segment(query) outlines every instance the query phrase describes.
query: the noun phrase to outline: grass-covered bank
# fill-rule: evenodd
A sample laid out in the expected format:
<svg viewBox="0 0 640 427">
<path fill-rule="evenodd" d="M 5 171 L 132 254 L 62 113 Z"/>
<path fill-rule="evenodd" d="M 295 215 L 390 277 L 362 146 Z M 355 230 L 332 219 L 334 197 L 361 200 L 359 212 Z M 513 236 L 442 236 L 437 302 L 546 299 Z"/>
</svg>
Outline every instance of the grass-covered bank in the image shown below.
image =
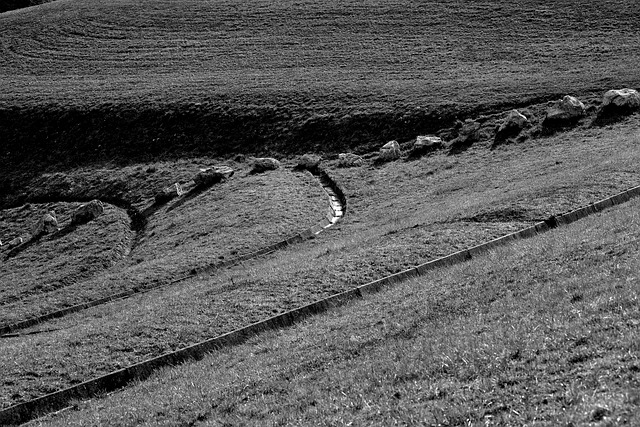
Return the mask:
<svg viewBox="0 0 640 427">
<path fill-rule="evenodd" d="M 634 116 L 612 128 L 579 128 L 547 138 L 534 139 L 489 150 L 487 141 L 453 157 L 441 152 L 412 161 L 395 161 L 384 165 L 355 168 L 333 168 L 334 162 L 325 164 L 331 175 L 342 187 L 348 200 L 347 215 L 335 226 L 311 241 L 237 266 L 187 280 L 179 285 L 82 311 L 41 325 L 52 331 L 0 341 L 0 367 L 8 380 L 0 390 L 0 404 L 7 406 L 220 334 L 415 265 L 514 231 L 536 221 L 606 197 L 638 184 L 638 116 Z M 148 235 L 149 252 L 140 251 L 144 262 L 131 266 L 119 274 L 150 279 L 159 270 L 154 258 L 171 260 L 175 267 L 193 267 L 200 259 L 197 252 L 218 254 L 214 232 L 200 237 L 201 224 L 190 221 L 196 214 L 212 210 L 213 204 L 185 204 L 179 216 L 169 218 L 175 226 L 161 220 L 155 237 Z M 247 211 L 276 226 L 282 222 L 275 202 L 268 212 L 246 203 Z M 99 280 L 67 289 L 66 298 L 78 298 L 86 290 L 101 289 Z M 210 201 L 217 192 L 225 197 L 253 189 L 248 180 L 238 182 L 232 194 L 213 189 Z M 230 241 L 252 239 L 246 228 L 239 227 L 228 229 Z M 44 302 L 26 299 L 21 310 L 35 310 Z M 181 239 L 188 234 L 204 244 L 200 249 Z M 233 211 L 226 211 L 224 218 L 234 218 Z M 269 181 L 269 173 L 260 178 Z"/>
<path fill-rule="evenodd" d="M 44 425 L 319 425 L 542 425 L 638 425 L 640 410 L 640 331 L 640 285 L 638 278 L 640 247 L 635 236 L 640 230 L 639 202 L 632 202 L 554 232 L 505 247 L 463 265 L 443 269 L 283 331 L 271 332 L 238 347 L 213 354 L 202 361 L 161 372 L 153 379 L 106 398 L 77 403 L 76 409 L 40 422 Z"/>
<path fill-rule="evenodd" d="M 0 15 L 0 77 L 4 85 L 0 95 L 0 159 L 11 167 L 6 174 L 62 163 L 70 164 L 133 158 L 137 160 L 188 154 L 222 155 L 236 153 L 366 150 L 392 139 L 408 139 L 449 126 L 455 119 L 508 109 L 512 106 L 556 98 L 568 93 L 584 96 L 617 87 L 640 87 L 636 69 L 640 40 L 638 8 L 626 0 L 611 0 L 594 3 L 575 1 L 506 3 L 489 0 L 471 2 L 374 0 L 365 4 L 357 1 L 252 1 L 146 0 L 141 1 L 69 0 Z"/>
</svg>

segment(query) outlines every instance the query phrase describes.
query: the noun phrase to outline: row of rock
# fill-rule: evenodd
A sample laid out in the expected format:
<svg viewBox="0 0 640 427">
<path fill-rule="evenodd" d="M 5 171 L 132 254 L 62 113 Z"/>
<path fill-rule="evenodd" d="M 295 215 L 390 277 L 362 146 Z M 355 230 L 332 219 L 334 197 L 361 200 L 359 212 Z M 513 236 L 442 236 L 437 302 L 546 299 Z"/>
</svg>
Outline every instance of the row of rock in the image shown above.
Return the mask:
<svg viewBox="0 0 640 427">
<path fill-rule="evenodd" d="M 54 233 L 60 230 L 58 219 L 54 210 L 50 210 L 44 214 L 32 228 L 29 235 L 17 237 L 11 240 L 5 245 L 0 241 L 0 246 L 5 246 L 9 249 L 19 246 L 26 241 L 40 238 L 45 235 Z M 105 208 L 100 200 L 93 200 L 81 205 L 73 212 L 70 224 L 70 226 L 76 226 L 88 223 L 103 214 Z"/>
<path fill-rule="evenodd" d="M 552 102 L 548 105 L 541 125 L 544 130 L 552 130 L 570 127 L 575 125 L 588 114 L 585 104 L 575 97 L 567 95 L 560 100 Z M 640 94 L 634 89 L 625 88 L 617 90 L 609 90 L 604 94 L 601 105 L 596 111 L 595 123 L 610 121 L 631 113 L 640 109 Z M 530 119 L 517 110 L 512 110 L 497 130 L 494 139 L 494 145 L 500 144 L 516 136 L 524 129 L 531 126 Z"/>
<path fill-rule="evenodd" d="M 492 129 L 487 131 L 486 125 L 474 120 L 468 119 L 454 127 L 452 133 L 456 135 L 445 145 L 444 141 L 439 136 L 418 136 L 410 149 L 408 156 L 415 158 L 446 147 L 454 151 L 467 147 L 484 138 L 493 137 L 493 147 L 515 139 L 520 136 L 524 129 L 534 127 L 532 122 L 535 118 L 529 110 L 522 112 L 514 109 L 508 112 L 501 122 Z M 540 126 L 544 130 L 551 130 L 573 126 L 587 116 L 587 109 L 584 103 L 574 96 L 566 95 L 560 100 L 554 101 L 548 104 Z M 632 113 L 640 109 L 640 96 L 636 90 L 627 88 L 607 91 L 604 95 L 600 106 L 597 110 L 595 122 L 602 122 Z M 397 141 L 390 141 L 380 148 L 376 161 L 383 162 L 399 159 L 403 155 L 400 145 Z M 351 153 L 343 153 L 339 155 L 338 167 L 356 167 L 364 164 L 364 158 Z"/>
<path fill-rule="evenodd" d="M 183 196 L 195 189 L 203 189 L 228 179 L 234 174 L 234 170 L 227 166 L 213 166 L 215 167 L 202 168 L 196 174 L 193 179 L 185 183 L 181 183 L 177 182 L 160 190 L 155 196 L 155 200 L 156 204 L 164 204 L 174 198 Z"/>
</svg>

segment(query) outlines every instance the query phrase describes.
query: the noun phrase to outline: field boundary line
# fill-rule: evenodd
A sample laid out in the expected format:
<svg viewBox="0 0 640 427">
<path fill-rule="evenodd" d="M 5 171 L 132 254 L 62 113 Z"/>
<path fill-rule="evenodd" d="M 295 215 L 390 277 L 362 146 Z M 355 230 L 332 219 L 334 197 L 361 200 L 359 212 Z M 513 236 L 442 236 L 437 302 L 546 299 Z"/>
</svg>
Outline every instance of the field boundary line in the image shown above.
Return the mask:
<svg viewBox="0 0 640 427">
<path fill-rule="evenodd" d="M 320 184 L 329 198 L 329 208 L 325 217 L 317 224 L 285 239 L 252 252 L 235 257 L 229 260 L 194 269 L 189 273 L 178 277 L 166 283 L 142 288 L 137 287 L 100 298 L 75 305 L 9 324 L 0 325 L 0 338 L 13 338 L 23 335 L 15 332 L 24 329 L 61 317 L 90 308 L 139 295 L 177 284 L 200 274 L 210 274 L 217 270 L 268 254 L 294 244 L 300 243 L 313 237 L 335 224 L 345 215 L 347 203 L 344 194 L 335 181 L 323 169 L 317 168 L 312 170 L 307 170 Z"/>
<path fill-rule="evenodd" d="M 613 206 L 621 204 L 640 195 L 640 186 L 636 186 L 613 196 L 537 223 L 518 231 L 443 257 L 330 296 L 314 302 L 201 342 L 130 366 L 53 393 L 8 408 L 0 412 L 0 424 L 20 424 L 46 414 L 66 408 L 72 400 L 85 400 L 123 387 L 135 380 L 145 380 L 155 371 L 161 368 L 201 359 L 208 353 L 223 348 L 240 344 L 264 331 L 275 330 L 291 326 L 297 322 L 313 315 L 325 312 L 331 308 L 345 303 L 354 299 L 378 292 L 384 288 L 422 275 L 431 270 L 460 263 L 516 240 L 532 237 L 558 227 L 569 224 Z"/>
</svg>

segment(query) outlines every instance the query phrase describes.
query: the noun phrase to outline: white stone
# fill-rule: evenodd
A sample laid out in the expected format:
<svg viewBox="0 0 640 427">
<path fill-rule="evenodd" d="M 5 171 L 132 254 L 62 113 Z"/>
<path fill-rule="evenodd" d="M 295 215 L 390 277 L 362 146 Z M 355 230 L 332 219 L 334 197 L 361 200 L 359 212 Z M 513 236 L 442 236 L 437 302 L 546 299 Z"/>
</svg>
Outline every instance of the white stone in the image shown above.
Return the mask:
<svg viewBox="0 0 640 427">
<path fill-rule="evenodd" d="M 9 249 L 16 247 L 22 244 L 24 240 L 23 239 L 22 237 L 17 237 L 8 242 L 7 245 Z"/>
<path fill-rule="evenodd" d="M 37 237 L 46 234 L 52 233 L 58 230 L 58 222 L 54 210 L 44 214 L 41 218 L 32 229 L 32 236 Z"/>
<path fill-rule="evenodd" d="M 393 140 L 385 144 L 380 150 L 379 154 L 379 158 L 383 160 L 395 160 L 399 158 L 402 154 L 400 147 L 397 141 Z"/>
<path fill-rule="evenodd" d="M 311 154 L 305 154 L 299 158 L 298 163 L 298 167 L 304 169 L 312 170 L 318 167 L 322 159 L 320 156 Z"/>
<path fill-rule="evenodd" d="M 436 148 L 442 146 L 443 142 L 441 138 L 436 136 L 417 136 L 416 141 L 414 144 L 414 148 L 418 149 L 427 148 Z"/>
<path fill-rule="evenodd" d="M 569 95 L 565 95 L 562 100 L 556 101 L 550 105 L 546 112 L 546 121 L 551 122 L 558 122 L 575 120 L 585 115 L 585 105 L 575 97 Z"/>
<path fill-rule="evenodd" d="M 530 122 L 527 118 L 517 110 L 514 109 L 509 112 L 502 127 L 509 127 L 522 129 Z"/>
<path fill-rule="evenodd" d="M 342 153 L 338 155 L 338 167 L 358 167 L 364 165 L 364 160 L 362 157 L 352 153 Z"/>
<path fill-rule="evenodd" d="M 273 158 L 256 158 L 253 162 L 253 166 L 252 173 L 259 173 L 264 172 L 270 170 L 277 170 L 280 166 L 280 162 Z"/>
<path fill-rule="evenodd" d="M 200 186 L 210 186 L 216 183 L 220 182 L 229 178 L 234 174 L 234 170 L 232 168 L 225 166 L 215 166 L 217 167 L 206 168 L 200 169 L 199 173 L 194 177 L 194 181 L 195 185 Z"/>
<path fill-rule="evenodd" d="M 606 92 L 603 98 L 602 107 L 607 107 L 611 106 L 623 108 L 633 109 L 640 108 L 640 94 L 636 90 L 628 88 L 616 90 L 610 90 Z"/>
<path fill-rule="evenodd" d="M 73 214 L 71 222 L 72 225 L 82 224 L 87 223 L 102 215 L 104 211 L 104 207 L 101 201 L 95 199 L 90 202 L 82 205 L 77 208 Z"/>
</svg>

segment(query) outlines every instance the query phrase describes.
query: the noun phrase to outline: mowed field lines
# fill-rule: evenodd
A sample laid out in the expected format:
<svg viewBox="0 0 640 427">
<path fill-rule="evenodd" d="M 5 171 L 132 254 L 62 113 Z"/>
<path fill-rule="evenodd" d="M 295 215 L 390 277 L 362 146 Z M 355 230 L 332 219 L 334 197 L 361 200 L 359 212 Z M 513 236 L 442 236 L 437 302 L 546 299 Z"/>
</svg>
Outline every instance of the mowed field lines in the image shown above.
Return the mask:
<svg viewBox="0 0 640 427">
<path fill-rule="evenodd" d="M 98 221 L 58 241 L 44 240 L 10 256 L 0 272 L 0 323 L 11 323 L 129 290 L 149 291 L 69 314 L 0 338 L 0 410 L 228 332 L 419 264 L 487 241 L 640 184 L 640 117 L 636 114 L 604 127 L 592 125 L 606 89 L 640 88 L 640 9 L 635 0 L 478 1 L 436 0 L 59 0 L 0 15 L 0 232 L 15 237 L 46 208 L 58 208 L 64 224 L 70 220 L 71 204 L 97 198 L 113 204 L 113 234 L 96 245 Z M 410 421 L 445 425 L 480 424 L 492 416 L 529 423 L 537 414 L 511 419 L 511 408 L 521 413 L 524 392 L 534 390 L 533 405 L 553 401 L 551 422 L 564 407 L 578 412 L 590 392 L 593 397 L 602 383 L 591 381 L 576 393 L 567 377 L 590 374 L 591 354 L 615 346 L 617 356 L 636 348 L 637 322 L 630 325 L 620 346 L 600 328 L 595 339 L 556 296 L 560 294 L 590 319 L 637 320 L 636 312 L 622 316 L 603 298 L 614 290 L 625 305 L 637 300 L 638 283 L 631 260 L 616 282 L 590 283 L 591 291 L 580 291 L 581 277 L 603 269 L 634 257 L 637 218 L 629 208 L 610 228 L 615 238 L 575 227 L 585 238 L 564 231 L 555 253 L 544 252 L 555 232 L 542 238 L 430 276 L 435 286 L 416 281 L 409 285 L 430 289 L 422 297 L 406 286 L 384 303 L 373 301 L 346 311 L 375 311 L 375 317 L 357 316 L 355 331 L 326 318 L 300 327 L 323 331 L 335 325 L 345 336 L 337 339 L 324 331 L 289 353 L 270 352 L 269 345 L 289 347 L 287 331 L 251 343 L 248 356 L 237 349 L 211 356 L 210 382 L 258 367 L 247 382 L 233 382 L 227 387 L 192 398 L 196 414 L 181 419 L 181 405 L 148 406 L 156 415 L 135 416 L 136 408 L 96 421 L 81 419 L 78 423 L 216 424 L 216 420 L 314 424 L 316 414 L 328 424 Z M 322 166 L 346 196 L 348 211 L 340 222 L 315 238 L 244 262 L 208 270 L 203 268 L 270 245 L 318 223 L 327 215 L 328 196 L 313 176 L 291 170 L 298 153 L 321 154 Z M 406 151 L 418 135 L 438 134 L 448 149 L 460 142 L 462 122 L 469 117 L 482 123 L 478 141 L 459 150 L 437 149 L 419 158 L 407 155 L 385 164 L 375 154 L 384 142 L 396 139 Z M 236 171 L 233 178 L 188 197 L 157 206 L 155 195 L 164 188 L 191 180 L 203 166 L 228 165 Z M 544 128 L 545 102 L 576 94 L 587 106 L 587 115 L 569 129 Z M 513 143 L 492 146 L 493 130 L 513 107 L 532 117 L 531 124 Z M 567 370 L 553 377 L 558 352 L 546 354 L 545 345 L 562 348 L 564 337 L 553 334 L 556 319 L 575 332 L 575 345 L 585 352 L 559 360 Z M 99 250 L 107 253 L 84 271 L 69 270 L 53 284 L 57 257 L 76 264 Z M 252 157 L 278 157 L 283 167 L 263 174 L 251 173 Z M 531 361 L 524 371 L 535 379 L 518 385 L 522 367 L 500 378 L 491 375 L 521 360 Z M 616 392 L 630 394 L 625 410 L 634 406 L 637 380 L 615 379 Z M 339 168 L 336 153 L 363 154 L 363 167 Z M 404 411 L 416 398 L 437 404 L 432 415 Z M 239 370 L 215 360 L 237 352 L 249 365 Z M 637 374 L 637 352 L 624 361 L 608 359 L 613 366 Z M 403 412 L 409 417 L 360 416 L 378 398 L 380 413 Z M 414 361 L 384 357 L 396 343 Z M 516 343 L 525 328 L 509 327 L 528 324 L 535 328 L 528 343 Z M 369 373 L 368 392 L 348 384 L 341 390 L 340 379 L 362 384 Z M 575 418 L 600 420 L 616 411 L 607 405 L 606 411 Z M 392 388 L 399 376 L 418 388 Z M 114 242 L 124 242 L 117 258 L 107 254 Z M 549 376 L 559 383 L 538 388 L 537 379 Z M 332 393 L 304 404 L 305 389 L 312 394 Z M 318 391 L 305 378 L 331 382 Z M 571 266 L 559 289 L 553 281 Z M 147 215 L 139 225 L 130 208 Z M 282 412 L 269 419 L 266 414 L 277 405 Z M 274 359 L 256 360 L 257 353 L 273 354 Z M 425 353 L 411 344 L 438 350 Z M 336 403 L 352 409 L 332 411 Z M 522 315 L 519 302 L 531 305 Z M 479 348 L 485 338 L 492 348 Z"/>
<path fill-rule="evenodd" d="M 270 154 L 312 151 L 335 152 L 370 149 L 392 139 L 409 140 L 419 134 L 432 133 L 478 113 L 502 111 L 511 106 L 555 99 L 567 94 L 599 96 L 612 87 L 640 87 L 637 71 L 640 13 L 633 1 L 614 0 L 595 3 L 571 0 L 553 2 L 443 1 L 274 1 L 64 0 L 0 15 L 0 136 L 5 142 L 0 158 L 23 175 L 40 168 L 104 160 L 144 161 L 165 156 L 203 155 L 224 156 L 237 152 Z M 2 186 L 19 186 L 15 179 L 7 180 Z"/>
<path fill-rule="evenodd" d="M 0 15 L 0 72 L 4 87 L 0 97 L 0 105 L 52 102 L 94 103 L 119 100 L 196 101 L 216 96 L 267 95 L 279 94 L 320 111 L 331 111 L 331 107 L 392 101 L 413 104 L 452 102 L 484 103 L 509 97 L 600 88 L 607 82 L 638 82 L 631 64 L 637 63 L 640 38 L 637 6 L 631 1 L 584 2 L 567 0 L 554 2 L 438 1 L 311 1 L 147 0 L 137 1 L 65 0 Z"/>
</svg>

